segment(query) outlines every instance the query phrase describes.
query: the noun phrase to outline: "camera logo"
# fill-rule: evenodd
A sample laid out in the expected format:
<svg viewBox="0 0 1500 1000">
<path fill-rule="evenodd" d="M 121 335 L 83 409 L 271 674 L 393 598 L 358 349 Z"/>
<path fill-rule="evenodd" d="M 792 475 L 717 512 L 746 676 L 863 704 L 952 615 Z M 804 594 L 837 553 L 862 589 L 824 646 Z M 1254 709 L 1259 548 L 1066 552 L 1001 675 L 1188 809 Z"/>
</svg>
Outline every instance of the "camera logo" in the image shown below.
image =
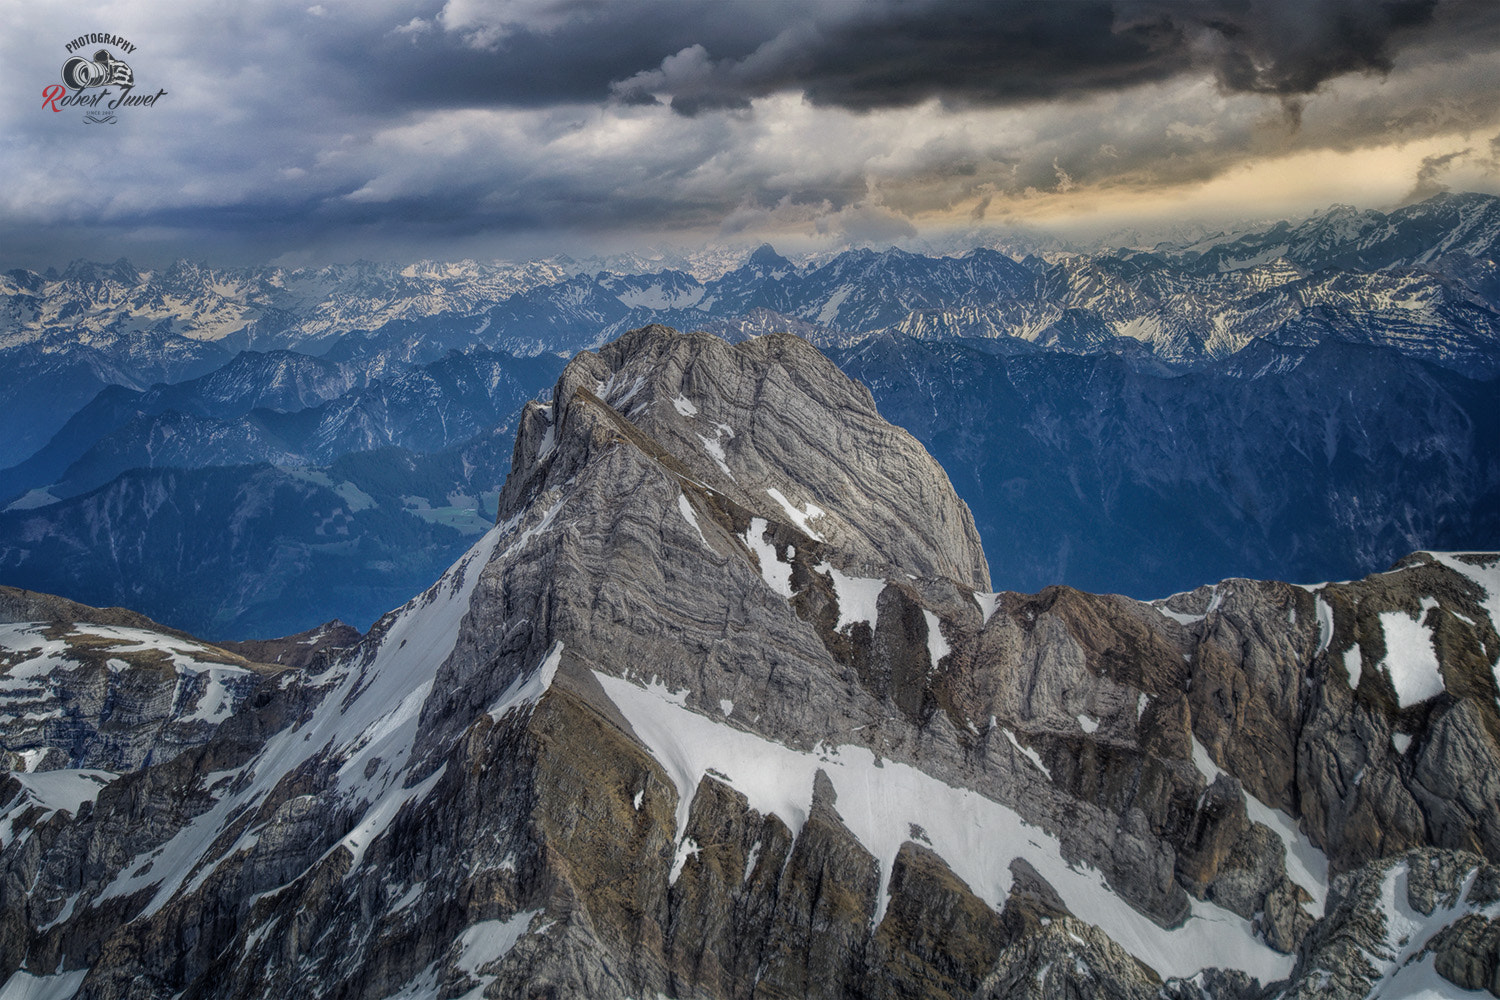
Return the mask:
<svg viewBox="0 0 1500 1000">
<path fill-rule="evenodd" d="M 64 49 L 70 55 L 61 66 L 61 83 L 52 83 L 43 89 L 42 108 L 59 113 L 67 109 L 81 109 L 85 124 L 115 124 L 121 119 L 114 113 L 123 109 L 154 108 L 167 91 L 163 88 L 154 92 L 137 92 L 135 72 L 129 64 L 115 55 L 115 50 L 134 59 L 137 49 L 134 44 L 120 35 L 100 32 L 80 35 L 66 44 Z M 91 58 L 83 54 L 92 51 Z"/>
<path fill-rule="evenodd" d="M 133 86 L 134 78 L 130 67 L 124 61 L 114 58 L 106 49 L 99 49 L 90 60 L 75 56 L 65 62 L 62 69 L 62 80 L 69 89 L 79 90 L 110 85 Z"/>
</svg>

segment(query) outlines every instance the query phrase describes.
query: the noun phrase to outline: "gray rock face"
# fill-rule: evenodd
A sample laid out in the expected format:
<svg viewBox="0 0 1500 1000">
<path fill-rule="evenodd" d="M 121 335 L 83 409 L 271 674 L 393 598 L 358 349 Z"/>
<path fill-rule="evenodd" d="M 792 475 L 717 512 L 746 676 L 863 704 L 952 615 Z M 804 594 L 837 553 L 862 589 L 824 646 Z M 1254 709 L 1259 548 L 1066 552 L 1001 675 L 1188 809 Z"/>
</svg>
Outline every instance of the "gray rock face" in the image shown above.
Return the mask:
<svg viewBox="0 0 1500 1000">
<path fill-rule="evenodd" d="M 534 474 L 550 475 L 552 451 L 540 452 L 548 428 L 566 423 L 578 402 L 603 401 L 610 421 L 619 416 L 691 472 L 691 478 L 752 512 L 764 511 L 806 535 L 869 565 L 895 565 L 922 577 L 944 577 L 977 590 L 988 590 L 988 573 L 968 509 L 956 498 L 942 469 L 909 434 L 881 420 L 867 388 L 847 378 L 817 350 L 795 336 L 771 335 L 731 346 L 715 337 L 665 335 L 665 327 L 648 327 L 625 335 L 596 354 L 583 353 L 563 372 L 551 407 L 529 404 L 513 462 L 533 475 L 514 477 L 501 501 L 501 520 L 514 512 Z"/>
<path fill-rule="evenodd" d="M 1055 588 L 1034 595 L 990 594 L 972 522 L 937 467 L 908 436 L 881 423 L 864 391 L 795 337 L 771 336 L 737 345 L 651 327 L 569 364 L 550 402 L 524 412 L 497 526 L 435 585 L 383 619 L 351 649 L 313 657 L 244 691 L 202 742 L 92 778 L 70 757 L 66 780 L 96 785 L 74 808 L 35 809 L 18 774 L 3 789 L 12 836 L 0 848 L 0 974 L 83 998 L 422 997 L 1100 997 L 1251 998 L 1263 987 L 1361 997 L 1389 973 L 1492 982 L 1493 771 L 1496 732 L 1495 557 L 1417 556 L 1390 574 L 1314 590 L 1236 579 L 1152 604 Z M 1357 963 L 1412 911 L 1424 915 L 1385 971 Z M 1395 864 L 1406 865 L 1406 900 L 1385 890 Z"/>
<path fill-rule="evenodd" d="M 1338 996 L 1407 996 L 1422 988 L 1453 993 L 1453 986 L 1494 991 L 1495 935 L 1490 924 L 1500 898 L 1500 871 L 1474 854 L 1419 848 L 1372 863 L 1337 880 L 1328 918 L 1307 935 L 1289 997 Z"/>
<path fill-rule="evenodd" d="M 99 609 L 32 592 L 0 587 L 0 746 L 10 770 L 34 773 L 62 769 L 101 769 L 114 772 L 137 770 L 147 763 L 165 763 L 184 750 L 207 742 L 276 668 L 258 664 L 224 648 L 211 646 L 122 609 Z"/>
</svg>

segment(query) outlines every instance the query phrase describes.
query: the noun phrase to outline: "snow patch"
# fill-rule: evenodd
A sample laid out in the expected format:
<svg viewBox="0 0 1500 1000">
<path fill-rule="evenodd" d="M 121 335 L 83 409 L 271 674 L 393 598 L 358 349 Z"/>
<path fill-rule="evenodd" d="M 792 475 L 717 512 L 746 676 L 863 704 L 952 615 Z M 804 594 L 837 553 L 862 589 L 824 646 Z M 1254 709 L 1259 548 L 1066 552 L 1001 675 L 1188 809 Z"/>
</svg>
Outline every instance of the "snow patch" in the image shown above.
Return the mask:
<svg viewBox="0 0 1500 1000">
<path fill-rule="evenodd" d="M 1357 689 L 1362 675 L 1362 654 L 1360 648 L 1357 644 L 1343 653 L 1343 662 L 1348 678 L 1348 682 L 1351 689 Z"/>
<path fill-rule="evenodd" d="M 1288 815 L 1262 802 L 1241 785 L 1248 818 L 1269 828 L 1284 843 L 1286 873 L 1291 880 L 1306 889 L 1313 900 L 1312 913 L 1316 918 L 1323 915 L 1328 893 L 1329 870 L 1327 856 L 1313 844 Z M 1214 762 L 1203 744 L 1194 736 L 1192 740 L 1192 754 L 1194 765 L 1212 784 L 1223 772 Z"/>
<path fill-rule="evenodd" d="M 1457 553 L 1431 553 L 1438 562 L 1474 582 L 1484 592 L 1480 604 L 1481 608 L 1489 618 L 1493 628 L 1500 633 L 1500 558 L 1490 554 L 1482 554 L 1486 560 L 1481 566 L 1455 558 Z M 1497 654 L 1491 669 L 1496 682 L 1500 687 L 1500 654 Z M 1461 615 L 1457 616 L 1473 627 L 1473 622 Z"/>
<path fill-rule="evenodd" d="M 412 885 L 403 896 L 388 909 L 387 913 L 392 914 L 403 911 L 413 905 L 420 897 L 426 886 L 426 881 L 422 880 Z M 247 951 L 252 950 L 247 947 Z"/>
<path fill-rule="evenodd" d="M 94 802 L 100 790 L 118 777 L 115 773 L 94 769 L 60 769 L 42 772 L 9 772 L 20 785 L 20 791 L 9 801 L 0 817 L 0 848 L 9 847 L 16 833 L 12 823 L 23 814 L 39 806 L 44 812 L 32 820 L 31 827 L 44 821 L 54 813 L 64 811 L 76 817 L 84 802 Z"/>
<path fill-rule="evenodd" d="M 696 435 L 706 451 L 729 479 L 734 479 L 733 473 L 729 469 L 726 462 L 726 453 L 719 439 L 719 433 L 716 429 L 715 437 L 711 438 L 700 434 Z"/>
<path fill-rule="evenodd" d="M 834 322 L 837 318 L 841 306 L 855 288 L 851 285 L 845 285 L 837 289 L 824 304 L 817 315 L 816 322 L 825 326 Z"/>
<path fill-rule="evenodd" d="M 452 653 L 475 586 L 502 539 L 514 532 L 520 517 L 489 531 L 432 587 L 389 615 L 379 647 L 353 652 L 307 682 L 326 689 L 322 711 L 270 738 L 257 756 L 235 773 L 253 775 L 237 789 L 231 783 L 218 801 L 157 848 L 128 862 L 93 904 L 155 886 L 156 892 L 141 914 L 151 916 L 184 887 L 202 883 L 223 860 L 255 845 L 259 829 L 253 826 L 215 856 L 213 846 L 232 819 L 258 807 L 283 777 L 321 753 L 339 764 L 336 791 L 359 818 L 346 846 L 358 859 L 371 840 L 398 814 L 402 805 L 428 792 L 441 770 L 413 788 L 406 787 L 407 769 L 421 710 L 439 669 Z M 562 504 L 559 499 L 537 524 L 512 543 L 506 553 L 513 553 L 546 528 Z"/>
<path fill-rule="evenodd" d="M 455 968 L 480 981 L 480 985 L 462 995 L 462 1000 L 480 1000 L 484 991 L 494 980 L 496 976 L 480 974 L 479 970 L 503 958 L 523 936 L 532 919 L 543 912 L 539 909 L 519 912 L 507 920 L 490 920 L 477 923 L 465 930 L 459 938 L 461 953 L 453 963 Z"/>
<path fill-rule="evenodd" d="M 793 595 L 791 584 L 792 567 L 788 564 L 779 561 L 775 547 L 763 537 L 769 524 L 764 518 L 752 518 L 750 526 L 741 538 L 758 559 L 762 578 L 773 591 L 785 598 L 790 599 Z"/>
<path fill-rule="evenodd" d="M 1439 563 L 1474 582 L 1485 594 L 1480 606 L 1489 617 L 1493 626 L 1500 632 L 1500 558 L 1491 553 L 1479 553 L 1486 561 L 1482 564 L 1475 564 L 1455 558 L 1459 553 L 1430 553 Z"/>
<path fill-rule="evenodd" d="M 71 917 L 82 894 L 81 889 L 67 898 L 63 906 L 55 917 L 47 923 L 38 926 L 37 930 L 44 933 L 52 928 L 66 923 Z"/>
<path fill-rule="evenodd" d="M 24 971 L 15 971 L 0 989 L 0 1000 L 71 1000 L 76 994 L 89 970 L 85 968 L 55 975 L 40 976 Z"/>
<path fill-rule="evenodd" d="M 1086 734 L 1093 734 L 1099 729 L 1100 721 L 1085 714 L 1079 714 L 1076 717 L 1080 726 Z"/>
<path fill-rule="evenodd" d="M 673 406 L 680 415 L 687 417 L 697 416 L 698 408 L 681 394 L 680 394 L 673 399 Z"/>
<path fill-rule="evenodd" d="M 1002 728 L 1003 733 L 1015 749 L 1025 756 L 1034 766 L 1045 774 L 1049 781 L 1052 779 L 1051 773 L 1036 750 L 1022 745 L 1011 730 L 1007 728 Z"/>
<path fill-rule="evenodd" d="M 1161 614 L 1184 625 L 1190 625 L 1201 621 L 1207 616 L 1202 614 L 1196 615 L 1174 611 L 1160 605 L 1153 605 Z"/>
<path fill-rule="evenodd" d="M 221 721 L 232 712 L 232 701 L 226 682 L 232 678 L 242 678 L 250 676 L 250 671 L 230 666 L 203 666 L 195 667 L 179 664 L 176 669 L 179 677 L 195 679 L 206 673 L 208 678 L 192 713 L 181 717 L 181 722 L 204 721 L 216 723 Z"/>
<path fill-rule="evenodd" d="M 774 488 L 767 488 L 766 493 L 781 506 L 788 517 L 804 534 L 816 541 L 824 541 L 823 536 L 812 529 L 808 522 L 813 518 L 825 516 L 826 512 L 812 503 L 807 503 L 803 509 L 798 509 L 778 490 Z"/>
<path fill-rule="evenodd" d="M 1315 655 L 1324 653 L 1328 649 L 1333 637 L 1334 627 L 1334 621 L 1332 609 L 1319 595 L 1316 599 L 1317 619 L 1319 627 L 1319 643 Z"/>
<path fill-rule="evenodd" d="M 686 496 L 680 491 L 677 502 L 679 511 L 684 519 L 697 533 L 703 546 L 711 552 L 714 551 L 703 532 L 697 518 L 696 513 Z"/>
<path fill-rule="evenodd" d="M 942 659 L 951 653 L 951 648 L 941 633 L 941 623 L 939 618 L 930 611 L 923 609 L 923 613 L 927 628 L 927 646 L 929 653 L 929 660 L 931 669 L 935 670 Z"/>
<path fill-rule="evenodd" d="M 413 787 L 401 789 L 399 793 L 385 795 L 371 808 L 366 811 L 359 824 L 334 846 L 346 848 L 353 857 L 350 866 L 344 877 L 345 881 L 354 875 L 361 864 L 366 850 L 393 822 L 402 808 L 411 802 L 419 802 L 429 793 L 445 773 L 447 766 L 445 762 L 435 772 Z"/>
<path fill-rule="evenodd" d="M 1194 900 L 1184 925 L 1168 931 L 1143 918 L 1109 889 L 1102 873 L 1081 863 L 1067 864 L 1058 838 L 1026 822 L 1013 810 L 967 789 L 956 788 L 901 762 L 877 759 L 869 749 L 853 745 L 798 751 L 677 706 L 627 680 L 596 672 L 599 682 L 679 790 L 679 821 L 685 825 L 687 803 L 709 769 L 747 797 L 750 808 L 782 818 L 796 837 L 807 819 L 815 774 L 822 769 L 834 787 L 839 817 L 881 864 L 877 927 L 888 902 L 888 880 L 895 857 L 914 823 L 924 828 L 934 849 L 983 901 L 998 911 L 1009 895 L 1011 859 L 1021 856 L 1055 887 L 1070 911 L 1085 914 L 1127 950 L 1165 976 L 1190 976 L 1208 963 L 1241 969 L 1267 983 L 1290 973 L 1296 958 L 1275 953 L 1256 937 L 1250 923 L 1210 903 Z"/>
<path fill-rule="evenodd" d="M 762 844 L 760 840 L 756 840 L 751 849 L 747 857 L 744 874 L 742 880 L 742 884 L 748 883 L 754 871 L 762 849 Z"/>
<path fill-rule="evenodd" d="M 685 837 L 677 846 L 672 867 L 669 874 L 669 885 L 674 885 L 680 876 L 689 857 L 697 856 L 700 852 L 700 847 L 692 837 Z"/>
<path fill-rule="evenodd" d="M 873 631 L 878 623 L 878 597 L 887 585 L 883 579 L 853 577 L 846 575 L 824 562 L 815 567 L 815 571 L 829 576 L 833 584 L 838 604 L 839 618 L 835 625 L 835 631 L 841 631 L 859 621 L 868 623 Z"/>
<path fill-rule="evenodd" d="M 653 310 L 688 309 L 698 304 L 706 292 L 702 286 L 685 289 L 666 289 L 661 282 L 656 282 L 648 287 L 628 289 L 615 297 L 625 306 L 632 309 L 640 308 Z"/>
<path fill-rule="evenodd" d="M 1385 923 L 1385 937 L 1377 952 L 1364 952 L 1379 977 L 1368 994 L 1371 998 L 1449 998 L 1461 991 L 1438 976 L 1433 968 L 1433 953 L 1421 954 L 1433 937 L 1472 909 L 1466 903 L 1478 870 L 1470 871 L 1453 906 L 1436 905 L 1430 914 L 1424 915 L 1409 904 L 1407 886 L 1410 870 L 1404 861 L 1392 866 L 1381 885 L 1380 907 Z M 1500 910 L 1500 903 L 1483 908 L 1482 915 L 1492 918 Z"/>
<path fill-rule="evenodd" d="M 1400 707 L 1405 708 L 1432 699 L 1445 691 L 1431 631 L 1421 621 L 1421 612 L 1415 619 L 1403 611 L 1381 612 L 1379 619 L 1384 633 L 1386 655 L 1381 664 L 1395 689 Z"/>
<path fill-rule="evenodd" d="M 487 711 L 492 721 L 497 723 L 506 715 L 520 707 L 534 705 L 550 687 L 559 665 L 564 646 L 562 640 L 557 640 L 535 672 L 519 676 L 513 680 L 507 689 Z"/>
<path fill-rule="evenodd" d="M 615 409 L 619 410 L 645 386 L 646 382 L 645 376 L 641 375 L 636 377 L 630 389 L 616 399 L 612 398 L 607 400 Z"/>
<path fill-rule="evenodd" d="M 1000 597 L 1000 593 L 988 593 L 974 592 L 973 596 L 980 610 L 982 617 L 982 625 L 987 624 L 997 609 Z"/>
</svg>

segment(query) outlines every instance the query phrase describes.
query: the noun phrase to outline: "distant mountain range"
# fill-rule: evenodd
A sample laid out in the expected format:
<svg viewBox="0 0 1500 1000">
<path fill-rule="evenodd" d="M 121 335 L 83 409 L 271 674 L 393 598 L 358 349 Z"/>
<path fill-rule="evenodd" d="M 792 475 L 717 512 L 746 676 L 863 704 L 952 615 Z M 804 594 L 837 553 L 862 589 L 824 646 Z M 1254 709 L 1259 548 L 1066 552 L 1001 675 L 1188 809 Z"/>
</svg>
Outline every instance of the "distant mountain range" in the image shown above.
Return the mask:
<svg viewBox="0 0 1500 1000">
<path fill-rule="evenodd" d="M 311 617 L 340 618 L 366 626 L 409 592 L 427 585 L 494 522 L 496 497 L 510 465 L 512 425 L 479 435 L 465 445 L 429 456 L 394 447 L 346 455 L 323 467 L 274 466 L 268 463 L 129 469 L 89 492 L 44 506 L 0 511 L 0 578 L 30 590 L 70 593 L 102 605 L 147 607 L 170 621 L 189 622 L 218 637 L 249 638 L 291 634 Z"/>
<path fill-rule="evenodd" d="M 554 356 L 518 359 L 478 349 L 376 377 L 367 369 L 285 351 L 244 353 L 209 375 L 144 391 L 109 386 L 73 415 L 48 444 L 19 465 L 0 473 L 5 500 L 13 500 L 24 491 L 47 486 L 51 497 L 66 498 L 99 486 L 127 469 L 141 467 L 198 467 L 266 462 L 285 465 L 323 465 L 345 454 L 394 445 L 427 454 L 455 446 L 482 432 L 511 429 L 520 406 L 550 384 L 563 363 Z"/>
<path fill-rule="evenodd" d="M 818 327 L 830 341 L 894 329 L 926 337 L 954 335 L 1005 337 L 1072 350 L 1092 350 L 1101 338 L 1128 337 L 1143 341 L 1165 360 L 1177 363 L 1223 357 L 1258 337 L 1306 343 L 1347 327 L 1319 328 L 1315 317 L 1331 310 L 1365 321 L 1380 318 L 1390 329 L 1357 336 L 1376 343 L 1407 327 L 1463 331 L 1441 351 L 1479 350 L 1493 359 L 1500 200 L 1486 194 L 1443 195 L 1387 214 L 1338 206 L 1305 222 L 1154 247 L 1012 257 L 981 246 L 960 256 L 924 256 L 901 250 L 854 249 L 802 268 L 764 246 L 732 266 L 727 255 L 695 269 L 681 256 L 655 258 L 683 266 L 651 269 L 651 258 L 612 258 L 626 270 L 586 272 L 570 259 L 510 264 L 420 262 L 407 265 L 358 264 L 314 269 L 256 268 L 215 269 L 183 260 L 161 271 L 141 271 L 123 260 L 107 265 L 76 260 L 61 272 L 13 270 L 0 277 L 0 349 L 35 344 L 47 354 L 82 346 L 138 361 L 178 339 L 234 350 L 284 348 L 320 354 L 355 331 L 385 342 L 416 331 L 522 353 L 574 350 L 653 320 L 691 327 L 767 309 Z M 188 364 L 193 351 L 179 344 L 176 364 Z"/>
<path fill-rule="evenodd" d="M 655 252 L 606 260 L 217 269 L 185 261 L 157 271 L 78 261 L 59 271 L 0 274 L 0 579 L 102 603 L 137 570 L 127 562 L 115 577 L 97 570 L 134 514 L 99 500 L 137 489 L 198 491 L 193 510 L 240 510 L 242 517 L 288 517 L 287 508 L 240 503 L 263 488 L 268 468 L 328 478 L 319 490 L 360 481 L 331 473 L 334 464 L 374 449 L 398 448 L 398 471 L 510 429 L 521 402 L 547 392 L 567 356 L 653 322 L 712 332 L 731 341 L 783 330 L 808 338 L 869 386 L 884 414 L 923 440 L 973 508 L 998 583 L 1020 589 L 1060 582 L 1147 598 L 1232 574 L 1319 579 L 1367 573 L 1414 549 L 1500 547 L 1496 410 L 1500 410 L 1500 198 L 1449 194 L 1386 214 L 1338 207 L 1308 220 L 1152 247 L 1014 256 L 981 246 L 956 257 L 861 249 L 798 265 L 766 245 L 748 254 Z M 462 528 L 445 543 L 432 536 L 415 575 L 446 566 L 506 472 L 508 450 L 486 444 L 491 461 L 385 490 L 394 517 L 424 531 L 445 519 Z M 130 603 L 157 618 L 207 634 L 245 636 L 253 600 L 177 618 L 183 603 L 136 590 Z M 336 614 L 366 623 L 381 596 L 346 606 L 296 606 L 250 616 L 261 626 L 300 630 Z M 329 514 L 314 488 L 292 521 L 311 531 Z M 349 511 L 354 532 L 380 533 L 373 514 Z M 224 558 L 222 573 L 252 573 L 247 561 Z"/>
</svg>

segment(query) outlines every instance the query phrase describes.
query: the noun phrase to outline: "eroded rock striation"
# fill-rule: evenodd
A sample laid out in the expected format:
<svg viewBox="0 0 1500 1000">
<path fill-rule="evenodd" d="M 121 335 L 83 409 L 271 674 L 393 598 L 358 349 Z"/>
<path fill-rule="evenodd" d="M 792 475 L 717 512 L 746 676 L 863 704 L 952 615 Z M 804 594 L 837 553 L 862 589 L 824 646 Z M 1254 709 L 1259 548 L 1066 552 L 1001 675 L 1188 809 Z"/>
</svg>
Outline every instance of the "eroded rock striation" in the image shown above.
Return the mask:
<svg viewBox="0 0 1500 1000">
<path fill-rule="evenodd" d="M 1033 595 L 992 593 L 973 522 L 940 468 L 911 437 L 881 420 L 868 393 L 800 339 L 776 334 L 736 344 L 652 326 L 573 359 L 548 402 L 524 410 L 496 526 L 439 581 L 358 639 L 340 632 L 317 655 L 244 670 L 194 740 L 102 765 L 23 727 L 4 730 L 13 765 L 0 858 L 0 971 L 14 986 L 88 998 L 417 997 L 998 997 L 1245 998 L 1271 993 L 1364 996 L 1397 980 L 1497 991 L 1500 730 L 1495 665 L 1500 658 L 1500 556 L 1421 553 L 1367 580 L 1309 587 L 1234 579 L 1150 604 L 1053 587 Z M 0 685 L 7 692 L 42 676 L 40 652 L 10 642 Z M 37 809 L 31 787 L 81 780 L 90 793 Z M 39 639 L 63 613 L 36 606 L 9 628 Z"/>
</svg>

